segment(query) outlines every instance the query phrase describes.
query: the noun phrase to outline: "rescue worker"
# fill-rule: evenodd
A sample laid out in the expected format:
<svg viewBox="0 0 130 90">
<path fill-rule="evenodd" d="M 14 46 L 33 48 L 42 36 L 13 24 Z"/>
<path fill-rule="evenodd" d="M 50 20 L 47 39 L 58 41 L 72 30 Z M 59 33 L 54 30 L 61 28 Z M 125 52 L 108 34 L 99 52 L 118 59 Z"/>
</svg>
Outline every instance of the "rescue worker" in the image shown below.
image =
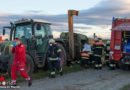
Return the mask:
<svg viewBox="0 0 130 90">
<path fill-rule="evenodd" d="M 4 63 L 3 61 L 0 65 L 0 83 L 1 81 L 0 85 L 5 86 L 6 84 L 5 78 L 4 77 L 9 73 L 7 72 L 8 70 L 7 71 L 8 63 L 7 64 L 6 59 Z"/>
<path fill-rule="evenodd" d="M 110 52 L 110 65 L 109 63 L 110 70 L 114 70 L 116 68 L 116 64 L 114 60 L 113 59 L 113 52 Z"/>
<path fill-rule="evenodd" d="M 102 69 L 102 60 L 101 62 L 102 53 L 104 46 L 101 42 L 99 42 L 98 38 L 95 38 L 95 42 L 93 46 L 92 46 L 94 57 L 94 68 L 97 69 Z"/>
<path fill-rule="evenodd" d="M 110 65 L 109 63 L 110 70 L 114 70 L 116 67 L 115 61 L 114 60 L 110 60 Z"/>
<path fill-rule="evenodd" d="M 6 85 L 5 79 L 3 75 L 0 77 L 1 84 L 2 86 Z"/>
<path fill-rule="evenodd" d="M 91 52 L 91 46 L 89 44 L 85 43 L 83 47 L 83 51 L 86 51 Z"/>
<path fill-rule="evenodd" d="M 26 60 L 25 55 L 25 45 L 22 43 L 20 41 L 18 37 L 17 36 L 14 40 L 12 51 L 12 54 L 15 54 L 13 63 L 11 69 L 11 80 L 12 78 L 11 84 L 14 86 L 16 86 L 17 72 L 18 70 L 20 72 L 21 76 L 27 80 L 28 82 L 28 86 L 31 86 L 32 85 L 32 81 L 28 74 L 26 73 L 25 68 L 25 64 Z"/>
<path fill-rule="evenodd" d="M 56 77 L 55 74 L 55 69 L 57 69 L 60 73 L 61 77 L 63 74 L 62 67 L 60 66 L 61 56 L 61 50 L 55 42 L 55 40 L 54 39 L 50 39 L 49 42 L 49 48 L 48 57 L 48 61 L 50 69 L 50 78 L 55 78 Z"/>
<path fill-rule="evenodd" d="M 82 68 L 83 67 L 88 68 L 90 56 L 88 52 L 89 51 L 82 51 L 81 54 L 81 60 L 80 60 Z"/>
<path fill-rule="evenodd" d="M 91 51 L 91 46 L 89 44 L 85 43 L 83 47 L 83 49 L 81 53 L 81 60 L 80 58 L 81 66 L 82 66 L 86 68 L 88 68 L 90 61 L 89 62 L 90 58 L 90 54 L 89 54 Z"/>
<path fill-rule="evenodd" d="M 105 56 L 106 65 L 109 66 L 109 58 L 110 46 L 110 41 L 108 41 L 106 42 L 105 53 L 106 53 Z"/>
</svg>

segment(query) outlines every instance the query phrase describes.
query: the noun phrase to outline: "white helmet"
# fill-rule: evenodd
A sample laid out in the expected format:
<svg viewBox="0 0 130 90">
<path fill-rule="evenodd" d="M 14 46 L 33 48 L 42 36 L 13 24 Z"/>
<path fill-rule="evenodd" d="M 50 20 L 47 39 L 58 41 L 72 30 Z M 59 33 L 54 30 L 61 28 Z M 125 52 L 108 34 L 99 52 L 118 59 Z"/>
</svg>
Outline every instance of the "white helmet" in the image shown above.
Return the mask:
<svg viewBox="0 0 130 90">
<path fill-rule="evenodd" d="M 50 43 L 55 43 L 55 40 L 54 39 L 50 39 L 49 42 Z"/>
<path fill-rule="evenodd" d="M 105 42 L 108 44 L 110 44 L 110 41 Z"/>
<path fill-rule="evenodd" d="M 100 39 L 96 38 L 93 40 L 98 42 L 99 40 Z"/>
</svg>

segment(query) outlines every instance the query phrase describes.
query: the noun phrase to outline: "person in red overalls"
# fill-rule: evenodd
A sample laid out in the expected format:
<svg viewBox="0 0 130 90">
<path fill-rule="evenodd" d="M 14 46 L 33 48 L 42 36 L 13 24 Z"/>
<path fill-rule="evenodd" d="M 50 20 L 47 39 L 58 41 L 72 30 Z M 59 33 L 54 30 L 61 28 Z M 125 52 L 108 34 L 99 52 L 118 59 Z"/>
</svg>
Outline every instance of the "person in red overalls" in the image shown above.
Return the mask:
<svg viewBox="0 0 130 90">
<path fill-rule="evenodd" d="M 5 79 L 3 75 L 0 77 L 1 84 L 2 86 L 6 85 Z"/>
<path fill-rule="evenodd" d="M 16 86 L 17 72 L 18 70 L 20 72 L 21 76 L 27 80 L 28 82 L 28 86 L 31 86 L 32 85 L 32 81 L 28 74 L 26 73 L 25 68 L 25 64 L 26 60 L 25 55 L 25 45 L 24 44 L 20 42 L 19 38 L 15 38 L 13 45 L 12 52 L 14 54 L 15 54 L 14 60 L 11 68 L 11 76 L 12 82 L 10 83 L 14 86 Z"/>
</svg>

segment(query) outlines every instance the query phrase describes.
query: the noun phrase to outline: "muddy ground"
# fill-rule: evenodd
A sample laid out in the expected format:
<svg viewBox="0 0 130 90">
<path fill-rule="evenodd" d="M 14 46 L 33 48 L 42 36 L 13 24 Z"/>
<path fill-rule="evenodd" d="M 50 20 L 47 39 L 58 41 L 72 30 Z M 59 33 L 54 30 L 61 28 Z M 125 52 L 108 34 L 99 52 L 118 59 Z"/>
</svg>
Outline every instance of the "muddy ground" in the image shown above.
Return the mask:
<svg viewBox="0 0 130 90">
<path fill-rule="evenodd" d="M 37 80 L 33 80 L 33 85 L 30 87 L 28 87 L 26 82 L 22 83 L 19 84 L 20 88 L 20 89 L 17 90 L 119 90 L 119 88 L 120 88 L 127 84 L 130 84 L 130 71 L 126 71 L 120 70 L 119 69 L 111 71 L 107 69 L 109 68 L 104 68 L 101 70 L 96 70 L 90 69 L 77 72 L 70 73 L 63 76 L 62 77 L 58 75 L 57 76 L 55 79 L 51 79 L 47 77 L 48 78 Z"/>
</svg>

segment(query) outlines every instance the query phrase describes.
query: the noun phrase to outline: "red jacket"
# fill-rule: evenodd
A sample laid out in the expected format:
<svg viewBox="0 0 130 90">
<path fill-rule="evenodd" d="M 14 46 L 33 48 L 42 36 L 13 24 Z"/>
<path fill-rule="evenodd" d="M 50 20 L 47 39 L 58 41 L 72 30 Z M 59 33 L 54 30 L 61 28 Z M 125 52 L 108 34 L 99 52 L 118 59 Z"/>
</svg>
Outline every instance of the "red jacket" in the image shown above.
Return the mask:
<svg viewBox="0 0 130 90">
<path fill-rule="evenodd" d="M 0 79 L 1 82 L 4 82 L 5 81 L 4 76 L 1 76 Z"/>
<path fill-rule="evenodd" d="M 15 54 L 14 62 L 25 63 L 26 62 L 25 53 L 25 45 L 22 43 L 20 43 L 20 44 L 12 48 L 12 53 Z"/>
</svg>

